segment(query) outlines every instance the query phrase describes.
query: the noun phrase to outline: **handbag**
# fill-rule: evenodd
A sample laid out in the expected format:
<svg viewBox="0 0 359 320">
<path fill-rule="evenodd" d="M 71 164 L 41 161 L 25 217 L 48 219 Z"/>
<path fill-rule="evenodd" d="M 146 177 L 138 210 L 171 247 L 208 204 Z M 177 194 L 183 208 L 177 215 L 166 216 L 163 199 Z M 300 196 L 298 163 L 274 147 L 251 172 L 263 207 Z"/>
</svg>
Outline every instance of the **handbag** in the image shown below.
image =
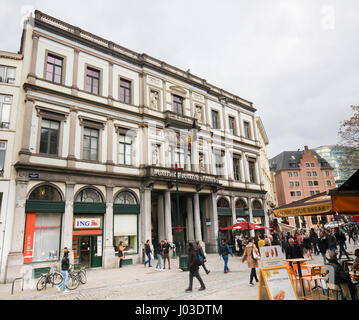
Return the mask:
<svg viewBox="0 0 359 320">
<path fill-rule="evenodd" d="M 118 257 L 122 257 L 123 255 L 123 254 L 122 250 L 119 250 L 118 253 Z"/>
<path fill-rule="evenodd" d="M 254 248 L 253 247 L 252 254 L 253 259 L 258 260 L 262 259 L 261 258 L 260 253 L 259 255 L 258 251 Z"/>
</svg>

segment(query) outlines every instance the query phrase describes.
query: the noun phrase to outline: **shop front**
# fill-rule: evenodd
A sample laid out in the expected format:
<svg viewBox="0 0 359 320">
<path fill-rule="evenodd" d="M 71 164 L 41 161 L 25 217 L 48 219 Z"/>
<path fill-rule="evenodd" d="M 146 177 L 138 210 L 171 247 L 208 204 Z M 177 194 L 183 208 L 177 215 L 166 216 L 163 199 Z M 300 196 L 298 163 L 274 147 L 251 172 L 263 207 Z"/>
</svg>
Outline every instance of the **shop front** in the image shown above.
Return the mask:
<svg viewBox="0 0 359 320">
<path fill-rule="evenodd" d="M 72 246 L 74 257 L 74 263 L 86 268 L 91 268 L 102 267 L 103 255 L 103 234 L 104 216 L 106 212 L 106 204 L 103 203 L 102 196 L 95 189 L 83 189 L 77 197 L 74 204 L 73 231 L 73 238 Z"/>
</svg>

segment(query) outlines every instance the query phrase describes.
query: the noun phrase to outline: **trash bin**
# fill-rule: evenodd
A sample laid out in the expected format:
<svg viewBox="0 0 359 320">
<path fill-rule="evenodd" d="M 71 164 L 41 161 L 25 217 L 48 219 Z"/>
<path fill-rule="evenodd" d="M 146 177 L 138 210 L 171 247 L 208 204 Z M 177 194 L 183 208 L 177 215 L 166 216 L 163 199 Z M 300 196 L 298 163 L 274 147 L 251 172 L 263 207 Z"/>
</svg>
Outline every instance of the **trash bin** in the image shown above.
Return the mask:
<svg viewBox="0 0 359 320">
<path fill-rule="evenodd" d="M 179 268 L 183 270 L 184 271 L 188 271 L 188 255 L 186 254 L 181 254 L 179 257 Z"/>
</svg>

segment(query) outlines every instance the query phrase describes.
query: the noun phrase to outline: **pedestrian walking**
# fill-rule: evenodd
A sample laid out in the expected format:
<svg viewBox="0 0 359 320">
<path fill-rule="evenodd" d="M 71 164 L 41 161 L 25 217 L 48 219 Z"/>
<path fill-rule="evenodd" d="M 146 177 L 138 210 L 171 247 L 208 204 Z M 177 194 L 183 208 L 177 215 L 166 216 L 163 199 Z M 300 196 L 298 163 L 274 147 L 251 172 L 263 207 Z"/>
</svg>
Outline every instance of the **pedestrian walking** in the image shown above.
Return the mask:
<svg viewBox="0 0 359 320">
<path fill-rule="evenodd" d="M 151 256 L 152 252 L 150 244 L 150 242 L 148 239 L 145 244 L 145 253 L 148 259 L 146 260 L 145 261 L 144 265 L 146 268 L 146 264 L 149 263 L 149 267 L 152 267 L 151 262 Z"/>
<path fill-rule="evenodd" d="M 324 231 L 320 231 L 319 240 L 318 238 L 318 243 L 319 251 L 323 258 L 323 263 L 326 264 L 327 262 L 326 253 L 329 248 L 328 243 L 326 236 L 326 234 Z"/>
<path fill-rule="evenodd" d="M 167 242 L 167 238 L 166 240 L 165 238 L 164 243 L 162 247 L 163 249 L 163 254 L 164 270 L 166 265 L 166 260 L 168 260 L 168 267 L 170 270 L 170 253 L 169 253 L 171 248 L 173 247 Z"/>
<path fill-rule="evenodd" d="M 125 254 L 124 250 L 123 241 L 120 241 L 119 245 L 118 246 L 118 250 L 119 264 L 119 268 L 122 268 L 122 262 L 125 258 Z"/>
<path fill-rule="evenodd" d="M 346 250 L 345 251 L 346 242 L 346 238 L 345 233 L 338 229 L 336 230 L 335 237 L 336 238 L 339 245 L 339 259 L 341 259 L 343 253 L 346 255 L 347 259 L 351 259 L 350 258 Z"/>
<path fill-rule="evenodd" d="M 210 270 L 207 269 L 205 265 L 206 260 L 206 256 L 205 255 L 202 247 L 201 246 L 200 241 L 197 241 L 197 247 L 199 255 L 200 261 L 201 261 L 201 265 L 205 271 L 207 275 L 208 274 L 210 273 Z"/>
<path fill-rule="evenodd" d="M 188 246 L 188 259 L 189 279 L 189 287 L 184 291 L 189 292 L 193 291 L 192 290 L 193 282 L 193 278 L 196 277 L 202 286 L 199 289 L 199 291 L 205 290 L 206 288 L 204 283 L 199 273 L 199 266 L 201 266 L 201 262 L 198 257 L 199 251 L 193 245 L 193 243 L 189 243 Z"/>
<path fill-rule="evenodd" d="M 259 251 L 261 247 L 265 245 L 265 243 L 264 236 L 262 235 L 260 235 L 260 240 L 258 242 L 258 249 Z"/>
<path fill-rule="evenodd" d="M 303 239 L 303 256 L 306 252 L 307 254 L 309 259 L 312 259 L 311 252 L 311 242 L 309 234 L 310 233 L 306 233 Z"/>
<path fill-rule="evenodd" d="M 332 233 L 330 229 L 327 229 L 326 232 L 326 237 L 328 242 L 328 246 L 329 250 L 333 251 L 334 253 L 337 249 L 337 241 L 335 237 Z"/>
<path fill-rule="evenodd" d="M 237 239 L 238 249 L 238 256 L 241 256 L 243 253 L 243 248 L 242 235 L 239 235 Z"/>
<path fill-rule="evenodd" d="M 162 263 L 163 255 L 162 257 L 163 251 L 163 246 L 164 242 L 162 239 L 161 241 L 157 246 L 156 250 L 157 258 L 156 271 L 164 271 L 162 267 Z"/>
<path fill-rule="evenodd" d="M 249 283 L 252 287 L 254 284 L 253 285 L 253 280 L 254 278 L 257 283 L 258 279 L 256 273 L 256 268 L 258 268 L 258 262 L 253 256 L 253 251 L 254 249 L 257 253 L 258 251 L 258 250 L 255 245 L 253 237 L 250 237 L 247 245 L 244 250 L 244 253 L 242 259 L 242 263 L 246 261 L 247 261 L 248 266 L 251 270 L 250 277 L 250 281 Z"/>
<path fill-rule="evenodd" d="M 66 246 L 64 249 L 64 253 L 63 257 L 61 261 L 61 265 L 62 281 L 57 287 L 57 290 L 60 291 L 62 286 L 63 292 L 64 293 L 66 293 L 71 292 L 66 288 L 66 284 L 68 276 L 68 272 L 70 264 L 69 255 L 69 251 Z"/>
<path fill-rule="evenodd" d="M 315 230 L 313 229 L 315 228 L 311 228 L 310 233 L 310 237 L 311 245 L 314 251 L 314 253 L 315 255 L 319 255 L 318 244 L 318 236 Z"/>
<path fill-rule="evenodd" d="M 220 245 L 219 251 L 219 255 L 222 256 L 224 263 L 224 273 L 228 273 L 230 271 L 228 267 L 228 257 L 229 253 L 233 258 L 233 254 L 228 244 L 227 240 L 222 240 L 221 247 Z M 254 239 L 253 240 L 254 242 Z"/>
</svg>

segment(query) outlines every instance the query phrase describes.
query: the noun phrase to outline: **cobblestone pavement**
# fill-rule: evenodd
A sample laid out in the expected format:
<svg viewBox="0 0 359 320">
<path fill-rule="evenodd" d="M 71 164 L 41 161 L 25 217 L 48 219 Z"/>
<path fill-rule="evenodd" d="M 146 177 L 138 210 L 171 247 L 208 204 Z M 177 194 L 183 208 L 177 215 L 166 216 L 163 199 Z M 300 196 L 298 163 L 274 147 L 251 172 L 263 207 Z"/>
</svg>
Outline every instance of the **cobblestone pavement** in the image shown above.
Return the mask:
<svg viewBox="0 0 359 320">
<path fill-rule="evenodd" d="M 39 293 L 36 289 L 21 291 L 20 281 L 16 284 L 13 295 L 11 295 L 11 284 L 0 284 L 0 300 L 75 300 L 156 300 L 257 300 L 259 291 L 257 282 L 253 287 L 249 286 L 249 270 L 246 263 L 241 263 L 241 258 L 237 256 L 229 257 L 229 263 L 230 273 L 224 274 L 223 270 L 223 260 L 216 254 L 208 254 L 206 267 L 212 271 L 207 276 L 201 267 L 200 272 L 201 276 L 205 283 L 207 289 L 203 291 L 197 290 L 200 286 L 196 277 L 194 281 L 192 293 L 185 293 L 189 280 L 189 273 L 178 268 L 178 259 L 171 259 L 171 270 L 166 269 L 162 272 L 156 271 L 154 267 L 145 267 L 141 264 L 126 266 L 120 269 L 91 269 L 87 271 L 87 283 L 66 294 L 57 291 L 55 287 L 49 287 Z M 313 254 L 313 263 L 322 263 L 322 258 Z M 353 245 L 348 244 L 348 252 L 354 249 Z"/>
</svg>

